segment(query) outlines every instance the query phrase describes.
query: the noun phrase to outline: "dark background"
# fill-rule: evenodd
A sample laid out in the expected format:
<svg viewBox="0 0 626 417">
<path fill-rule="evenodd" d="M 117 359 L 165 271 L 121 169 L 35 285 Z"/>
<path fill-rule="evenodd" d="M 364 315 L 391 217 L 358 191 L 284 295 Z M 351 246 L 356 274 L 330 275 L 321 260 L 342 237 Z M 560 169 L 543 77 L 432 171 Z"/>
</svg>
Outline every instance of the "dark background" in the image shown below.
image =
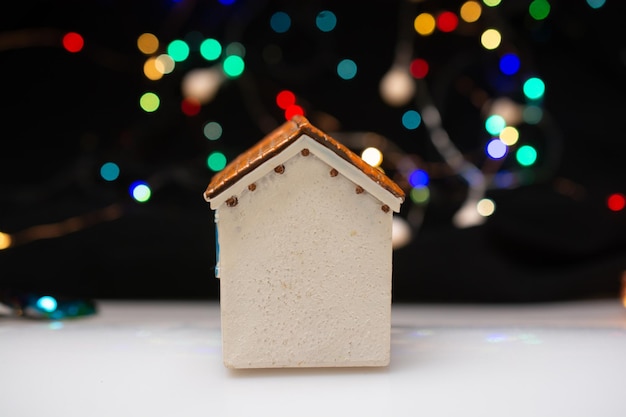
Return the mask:
<svg viewBox="0 0 626 417">
<path fill-rule="evenodd" d="M 626 69 L 625 3 L 613 0 L 595 11 L 584 0 L 552 1 L 550 15 L 540 22 L 529 18 L 527 1 L 507 2 L 495 8 L 484 7 L 479 22 L 460 25 L 458 31 L 419 37 L 411 27 L 418 13 L 450 10 L 457 13 L 463 1 L 292 2 L 239 0 L 228 6 L 215 0 L 95 1 L 29 1 L 13 3 L 0 17 L 0 231 L 14 236 L 13 246 L 0 251 L 0 288 L 102 298 L 217 298 L 220 282 L 213 277 L 214 251 L 213 215 L 201 196 L 213 173 L 205 167 L 207 154 L 218 149 L 231 159 L 285 120 L 274 99 L 278 91 L 291 89 L 313 123 L 340 139 L 354 132 L 375 132 L 430 173 L 430 200 L 425 206 L 406 200 L 400 215 L 414 229 L 412 242 L 394 252 L 394 299 L 398 301 L 444 301 L 525 302 L 617 295 L 626 260 L 626 211 L 609 211 L 606 201 L 611 193 L 626 193 L 624 162 Z M 522 130 L 522 140 L 539 149 L 538 163 L 524 171 L 509 161 L 502 166 L 517 180 L 513 186 L 493 185 L 486 195 L 496 203 L 496 211 L 482 227 L 456 228 L 450 220 L 468 194 L 465 181 L 444 165 L 423 124 L 416 131 L 405 130 L 400 121 L 407 108 L 420 110 L 418 101 L 394 108 L 380 99 L 379 82 L 392 65 L 399 39 L 408 39 L 413 55 L 429 60 L 430 71 L 424 82 L 451 138 L 467 160 L 486 170 L 484 116 L 461 86 L 468 81 L 487 98 L 505 97 L 524 105 L 519 86 L 523 77 L 538 76 L 546 82 L 542 123 Z M 225 45 L 238 41 L 246 47 L 246 69 L 241 77 L 226 80 L 215 97 L 193 117 L 181 113 L 181 82 L 188 71 L 215 65 L 200 58 L 192 43 L 209 36 Z M 142 70 L 146 57 L 136 47 L 137 36 L 145 32 L 155 33 L 161 42 L 159 53 L 175 38 L 192 42 L 191 57 L 159 81 L 147 80 Z M 523 63 L 519 75 L 505 80 L 498 70 L 498 56 L 507 49 L 518 53 Z M 485 51 L 478 40 L 485 27 L 498 27 L 506 40 L 498 51 Z M 152 186 L 152 198 L 146 203 L 135 202 L 128 193 L 130 183 L 141 178 Z M 338 22 L 335 31 L 324 33 L 315 28 L 315 15 L 325 9 L 335 12 Z M 84 50 L 73 54 L 62 48 L 61 37 L 72 30 L 85 38 Z M 291 28 L 282 35 L 271 30 L 269 19 L 279 9 L 291 15 Z M 349 81 L 337 77 L 336 64 L 346 57 L 358 63 L 357 77 Z M 161 97 L 160 109 L 148 114 L 139 107 L 139 97 L 148 90 Z M 119 179 L 109 183 L 100 177 L 99 168 L 106 161 L 114 161 L 122 168 Z M 207 141 L 201 129 L 210 120 L 221 123 L 224 134 L 218 141 Z M 403 186 L 407 186 L 397 166 L 384 161 L 383 168 Z M 268 45 L 282 52 L 282 60 L 267 62 Z M 38 225 L 53 225 L 52 229 L 32 229 Z"/>
</svg>

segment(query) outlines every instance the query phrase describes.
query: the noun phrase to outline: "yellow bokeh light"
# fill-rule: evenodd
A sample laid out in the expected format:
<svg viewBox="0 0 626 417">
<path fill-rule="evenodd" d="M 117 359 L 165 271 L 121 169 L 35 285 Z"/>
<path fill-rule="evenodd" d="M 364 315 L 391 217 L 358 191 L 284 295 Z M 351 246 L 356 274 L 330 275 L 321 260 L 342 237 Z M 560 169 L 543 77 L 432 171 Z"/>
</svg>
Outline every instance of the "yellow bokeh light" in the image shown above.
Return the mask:
<svg viewBox="0 0 626 417">
<path fill-rule="evenodd" d="M 515 127 L 509 126 L 505 126 L 501 131 L 499 135 L 501 141 L 508 146 L 514 145 L 519 139 L 519 131 Z"/>
<path fill-rule="evenodd" d="M 159 42 L 157 37 L 153 34 L 149 33 L 144 33 L 138 37 L 137 42 L 137 46 L 139 50 L 143 53 L 147 55 L 152 54 L 156 52 L 159 46 Z"/>
<path fill-rule="evenodd" d="M 470 23 L 477 21 L 480 17 L 482 13 L 482 6 L 478 2 L 474 1 L 466 1 L 462 6 L 460 10 L 460 15 L 463 20 Z"/>
<path fill-rule="evenodd" d="M 483 3 L 489 7 L 493 7 L 498 6 L 501 2 L 501 0 L 483 0 Z"/>
<path fill-rule="evenodd" d="M 159 71 L 156 65 L 157 60 L 153 57 L 149 57 L 144 64 L 143 70 L 146 77 L 151 80 L 160 80 L 163 76 L 163 72 Z"/>
<path fill-rule="evenodd" d="M 0 232 L 0 250 L 2 250 L 6 249 L 10 247 L 12 243 L 12 239 L 10 235 L 2 232 Z"/>
<path fill-rule="evenodd" d="M 476 206 L 477 213 L 481 215 L 481 216 L 486 217 L 491 216 L 495 211 L 495 204 L 492 199 L 484 198 L 479 201 Z"/>
<path fill-rule="evenodd" d="M 383 155 L 379 149 L 372 147 L 368 147 L 362 152 L 361 157 L 365 162 L 371 166 L 376 167 L 380 166 L 383 160 Z"/>
<path fill-rule="evenodd" d="M 157 70 L 163 74 L 169 74 L 174 70 L 175 66 L 175 61 L 167 54 L 161 54 L 156 58 L 155 67 Z"/>
<path fill-rule="evenodd" d="M 486 29 L 481 36 L 481 43 L 483 47 L 489 50 L 496 49 L 500 45 L 501 41 L 501 35 L 499 31 L 495 29 Z"/>
<path fill-rule="evenodd" d="M 424 36 L 431 35 L 434 31 L 436 26 L 436 22 L 434 16 L 428 13 L 422 13 L 415 18 L 414 23 L 414 27 L 417 33 Z"/>
</svg>

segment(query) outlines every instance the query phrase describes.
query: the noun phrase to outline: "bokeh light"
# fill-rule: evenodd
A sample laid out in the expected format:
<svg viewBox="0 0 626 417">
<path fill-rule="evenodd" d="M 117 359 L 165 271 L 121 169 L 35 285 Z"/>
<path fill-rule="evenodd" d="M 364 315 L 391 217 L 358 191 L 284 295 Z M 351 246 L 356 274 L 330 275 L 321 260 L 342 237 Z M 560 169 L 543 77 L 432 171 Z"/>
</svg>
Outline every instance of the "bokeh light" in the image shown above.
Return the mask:
<svg viewBox="0 0 626 417">
<path fill-rule="evenodd" d="M 519 148 L 516 152 L 516 159 L 519 164 L 526 167 L 532 165 L 536 162 L 537 158 L 537 152 L 534 147 L 528 145 L 524 145 Z"/>
<path fill-rule="evenodd" d="M 147 183 L 142 181 L 137 181 L 132 183 L 129 189 L 130 194 L 132 198 L 141 203 L 147 202 L 151 197 L 151 190 Z"/>
<path fill-rule="evenodd" d="M 229 44 L 228 44 L 225 49 L 226 55 L 236 55 L 240 57 L 244 58 L 246 53 L 246 49 L 245 47 L 242 43 L 238 42 L 233 42 Z"/>
<path fill-rule="evenodd" d="M 448 11 L 444 11 L 437 16 L 436 21 L 436 26 L 440 31 L 445 33 L 452 32 L 458 27 L 458 18 L 456 14 L 452 12 Z"/>
<path fill-rule="evenodd" d="M 494 7 L 499 5 L 501 2 L 501 0 L 483 0 L 483 2 L 486 6 L 490 7 Z"/>
<path fill-rule="evenodd" d="M 223 6 L 224 5 L 228 6 L 234 4 L 236 0 L 219 0 L 219 4 L 220 2 Z"/>
<path fill-rule="evenodd" d="M 325 10 L 318 13 L 316 17 L 316 25 L 318 29 L 324 32 L 330 32 L 335 28 L 337 23 L 337 19 L 334 13 L 327 10 Z"/>
<path fill-rule="evenodd" d="M 488 198 L 484 198 L 480 200 L 479 200 L 476 206 L 476 209 L 479 215 L 486 217 L 491 216 L 495 211 L 495 205 L 494 201 Z"/>
<path fill-rule="evenodd" d="M 519 57 L 513 53 L 508 53 L 503 55 L 500 59 L 499 63 L 499 67 L 502 73 L 506 75 L 513 75 L 519 71 L 521 64 Z"/>
<path fill-rule="evenodd" d="M 181 102 L 181 111 L 187 116 L 192 116 L 196 115 L 200 112 L 201 108 L 201 104 L 199 100 L 191 97 L 185 97 Z"/>
<path fill-rule="evenodd" d="M 8 248 L 11 247 L 12 243 L 12 239 L 10 235 L 6 233 L 0 232 L 0 250 L 3 250 Z"/>
<path fill-rule="evenodd" d="M 551 6 L 547 0 L 533 0 L 529 6 L 529 13 L 533 19 L 538 20 L 543 20 L 547 18 L 550 12 Z"/>
<path fill-rule="evenodd" d="M 290 120 L 296 115 L 304 115 L 304 109 L 300 106 L 295 104 L 290 106 L 285 109 L 284 115 L 286 120 Z"/>
<path fill-rule="evenodd" d="M 506 126 L 499 132 L 499 137 L 502 142 L 508 146 L 511 146 L 518 142 L 519 138 L 519 130 L 512 126 Z"/>
<path fill-rule="evenodd" d="M 376 167 L 380 166 L 383 160 L 383 156 L 382 152 L 378 149 L 374 147 L 369 147 L 364 149 L 361 155 L 361 157 L 365 162 L 371 166 Z"/>
<path fill-rule="evenodd" d="M 57 309 L 58 305 L 57 301 L 54 297 L 50 296 L 42 296 L 37 300 L 36 305 L 39 309 L 44 311 L 48 313 L 52 313 L 53 312 Z"/>
<path fill-rule="evenodd" d="M 499 139 L 492 139 L 488 144 L 486 148 L 487 155 L 493 159 L 500 159 L 506 155 L 508 147 Z"/>
<path fill-rule="evenodd" d="M 426 187 L 429 183 L 429 177 L 427 172 L 421 169 L 416 169 L 409 174 L 408 181 L 412 187 Z"/>
<path fill-rule="evenodd" d="M 606 0 L 586 0 L 587 4 L 592 8 L 594 9 L 598 9 L 605 5 Z"/>
<path fill-rule="evenodd" d="M 217 151 L 210 154 L 207 159 L 207 165 L 209 169 L 215 172 L 220 171 L 224 169 L 227 163 L 227 157 L 222 153 Z"/>
<path fill-rule="evenodd" d="M 62 40 L 62 44 L 65 49 L 69 52 L 74 53 L 80 52 L 84 46 L 84 40 L 82 36 L 78 33 L 74 32 L 68 32 L 63 36 Z"/>
<path fill-rule="evenodd" d="M 167 54 L 160 54 L 156 59 L 155 64 L 155 68 L 160 72 L 164 74 L 170 74 L 174 70 L 175 66 L 175 61 Z"/>
<path fill-rule="evenodd" d="M 144 111 L 149 112 L 154 112 L 159 108 L 160 104 L 160 99 L 156 94 L 151 92 L 147 92 L 142 95 L 140 99 L 140 106 Z"/>
<path fill-rule="evenodd" d="M 408 110 L 403 114 L 402 119 L 402 123 L 405 128 L 411 130 L 417 129 L 421 123 L 422 119 L 420 114 L 414 110 Z"/>
<path fill-rule="evenodd" d="M 539 123 L 543 117 L 543 110 L 538 106 L 531 105 L 526 107 L 523 111 L 522 115 L 524 122 L 534 125 Z"/>
<path fill-rule="evenodd" d="M 415 85 L 414 81 L 404 67 L 401 67 L 396 65 L 391 68 L 384 76 L 381 80 L 379 87 L 381 96 L 386 103 L 392 106 L 399 107 L 408 103 L 414 95 L 415 91 Z"/>
<path fill-rule="evenodd" d="M 167 54 L 176 62 L 181 62 L 185 60 L 189 57 L 190 50 L 189 46 L 185 41 L 181 40 L 174 40 L 168 45 L 167 50 Z"/>
<path fill-rule="evenodd" d="M 523 87 L 523 91 L 526 97 L 531 100 L 538 100 L 544 95 L 545 91 L 545 85 L 543 81 L 538 78 L 534 77 L 529 79 L 524 83 Z"/>
<path fill-rule="evenodd" d="M 501 35 L 499 31 L 495 29 L 487 29 L 482 33 L 481 38 L 481 43 L 484 48 L 490 50 L 496 49 L 500 45 L 501 41 Z"/>
<path fill-rule="evenodd" d="M 499 135 L 501 131 L 505 128 L 506 124 L 505 119 L 499 115 L 495 114 L 488 117 L 485 121 L 485 128 L 487 132 L 494 136 Z"/>
<path fill-rule="evenodd" d="M 414 21 L 414 28 L 417 33 L 421 35 L 425 36 L 429 35 L 433 33 L 436 27 L 436 21 L 433 15 L 429 13 L 422 13 L 416 17 Z"/>
<path fill-rule="evenodd" d="M 206 104 L 213 100 L 224 80 L 224 72 L 217 66 L 212 66 L 207 68 L 195 68 L 185 73 L 182 80 L 181 87 L 184 97 L 188 98 L 192 98 L 198 101 L 202 104 Z"/>
<path fill-rule="evenodd" d="M 416 187 L 412 188 L 409 194 L 410 199 L 416 204 L 422 204 L 427 203 L 430 197 L 430 191 L 428 187 Z"/>
<path fill-rule="evenodd" d="M 344 59 L 338 63 L 337 68 L 337 73 L 339 77 L 345 80 L 349 80 L 355 77 L 357 72 L 357 65 L 353 60 L 349 59 Z"/>
<path fill-rule="evenodd" d="M 101 166 L 100 170 L 100 174 L 103 179 L 107 181 L 113 181 L 118 178 L 120 173 L 120 169 L 118 165 L 113 162 L 106 162 Z"/>
<path fill-rule="evenodd" d="M 609 196 L 607 200 L 607 204 L 608 208 L 612 211 L 619 211 L 623 210 L 626 206 L 626 196 L 623 195 L 625 194 L 618 193 L 614 193 Z"/>
<path fill-rule="evenodd" d="M 149 79 L 155 81 L 161 79 L 163 76 L 163 72 L 158 69 L 157 64 L 157 59 L 154 57 L 150 57 L 145 61 L 143 68 L 144 75 Z"/>
<path fill-rule="evenodd" d="M 420 58 L 416 58 L 411 62 L 410 67 L 410 71 L 411 75 L 417 79 L 421 79 L 425 78 L 428 74 L 429 70 L 429 63 L 425 60 Z"/>
<path fill-rule="evenodd" d="M 212 61 L 218 59 L 222 52 L 222 47 L 219 41 L 212 38 L 208 38 L 203 41 L 200 45 L 200 53 L 203 58 L 209 61 Z"/>
<path fill-rule="evenodd" d="M 479 2 L 473 1 L 466 1 L 461 7 L 460 11 L 460 15 L 463 20 L 469 23 L 476 22 L 480 17 L 482 13 L 482 7 Z"/>
<path fill-rule="evenodd" d="M 223 69 L 225 74 L 229 77 L 234 78 L 239 76 L 243 73 L 245 66 L 244 60 L 239 56 L 235 55 L 231 55 L 226 58 L 223 63 Z"/>
<path fill-rule="evenodd" d="M 288 90 L 282 90 L 277 94 L 276 98 L 276 102 L 279 108 L 285 110 L 296 103 L 296 98 L 294 93 Z"/>
<path fill-rule="evenodd" d="M 218 140 L 216 139 L 222 138 L 221 137 L 223 133 L 223 128 L 218 122 L 212 121 L 206 124 L 203 129 L 203 132 L 206 138 L 210 140 Z"/>
<path fill-rule="evenodd" d="M 148 55 L 155 53 L 159 47 L 159 40 L 154 34 L 150 33 L 143 33 L 138 37 L 137 42 L 137 46 L 140 51 L 145 54 Z"/>
<path fill-rule="evenodd" d="M 280 11 L 273 14 L 270 19 L 270 25 L 272 29 L 277 33 L 284 33 L 288 31 L 291 25 L 291 19 L 289 15 L 284 12 Z"/>
</svg>

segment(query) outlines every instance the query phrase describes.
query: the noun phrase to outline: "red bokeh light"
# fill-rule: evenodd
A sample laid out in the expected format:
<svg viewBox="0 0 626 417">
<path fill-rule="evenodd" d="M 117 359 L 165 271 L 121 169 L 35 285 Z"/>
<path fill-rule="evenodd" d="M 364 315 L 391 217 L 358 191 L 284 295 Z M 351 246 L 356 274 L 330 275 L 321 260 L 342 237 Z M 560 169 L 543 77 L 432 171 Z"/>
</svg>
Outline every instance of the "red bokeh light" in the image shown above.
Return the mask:
<svg viewBox="0 0 626 417">
<path fill-rule="evenodd" d="M 181 109 L 184 114 L 188 116 L 192 116 L 197 115 L 200 111 L 201 109 L 201 105 L 199 101 L 193 98 L 185 98 L 181 103 Z"/>
<path fill-rule="evenodd" d="M 84 41 L 83 37 L 79 34 L 75 32 L 69 32 L 63 36 L 62 43 L 64 48 L 69 52 L 75 53 L 81 51 L 84 45 Z"/>
<path fill-rule="evenodd" d="M 279 108 L 286 110 L 291 106 L 295 105 L 296 99 L 294 93 L 288 90 L 283 90 L 277 94 L 276 98 L 276 102 Z"/>
<path fill-rule="evenodd" d="M 610 195 L 608 199 L 607 200 L 607 205 L 610 210 L 615 211 L 619 211 L 623 210 L 626 206 L 626 198 L 623 194 L 617 193 L 613 193 L 615 194 Z"/>
<path fill-rule="evenodd" d="M 412 76 L 418 79 L 425 78 L 429 71 L 429 66 L 428 62 L 421 58 L 417 58 L 412 61 L 410 65 L 410 72 Z"/>
<path fill-rule="evenodd" d="M 296 115 L 304 115 L 304 111 L 302 107 L 294 104 L 294 105 L 289 106 L 285 111 L 285 116 L 286 120 L 291 120 L 292 117 Z"/>
<path fill-rule="evenodd" d="M 444 11 L 437 16 L 436 23 L 438 29 L 443 32 L 452 32 L 457 28 L 458 24 L 458 17 L 452 12 L 448 11 Z"/>
</svg>

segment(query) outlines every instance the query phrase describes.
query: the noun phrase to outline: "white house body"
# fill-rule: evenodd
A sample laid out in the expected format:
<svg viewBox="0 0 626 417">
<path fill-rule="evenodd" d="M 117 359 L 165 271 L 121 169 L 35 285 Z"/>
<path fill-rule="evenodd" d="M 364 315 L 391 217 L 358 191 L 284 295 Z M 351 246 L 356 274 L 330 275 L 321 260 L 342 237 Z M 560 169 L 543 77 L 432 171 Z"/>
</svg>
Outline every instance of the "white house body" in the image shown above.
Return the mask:
<svg viewBox="0 0 626 417">
<path fill-rule="evenodd" d="M 214 198 L 205 196 L 215 210 L 219 252 L 216 270 L 219 277 L 224 364 L 232 368 L 372 366 L 386 366 L 390 358 L 390 326 L 392 255 L 391 239 L 392 213 L 399 209 L 402 198 L 383 188 L 359 169 L 313 138 L 303 134 L 278 153 L 244 175 Z"/>
</svg>

